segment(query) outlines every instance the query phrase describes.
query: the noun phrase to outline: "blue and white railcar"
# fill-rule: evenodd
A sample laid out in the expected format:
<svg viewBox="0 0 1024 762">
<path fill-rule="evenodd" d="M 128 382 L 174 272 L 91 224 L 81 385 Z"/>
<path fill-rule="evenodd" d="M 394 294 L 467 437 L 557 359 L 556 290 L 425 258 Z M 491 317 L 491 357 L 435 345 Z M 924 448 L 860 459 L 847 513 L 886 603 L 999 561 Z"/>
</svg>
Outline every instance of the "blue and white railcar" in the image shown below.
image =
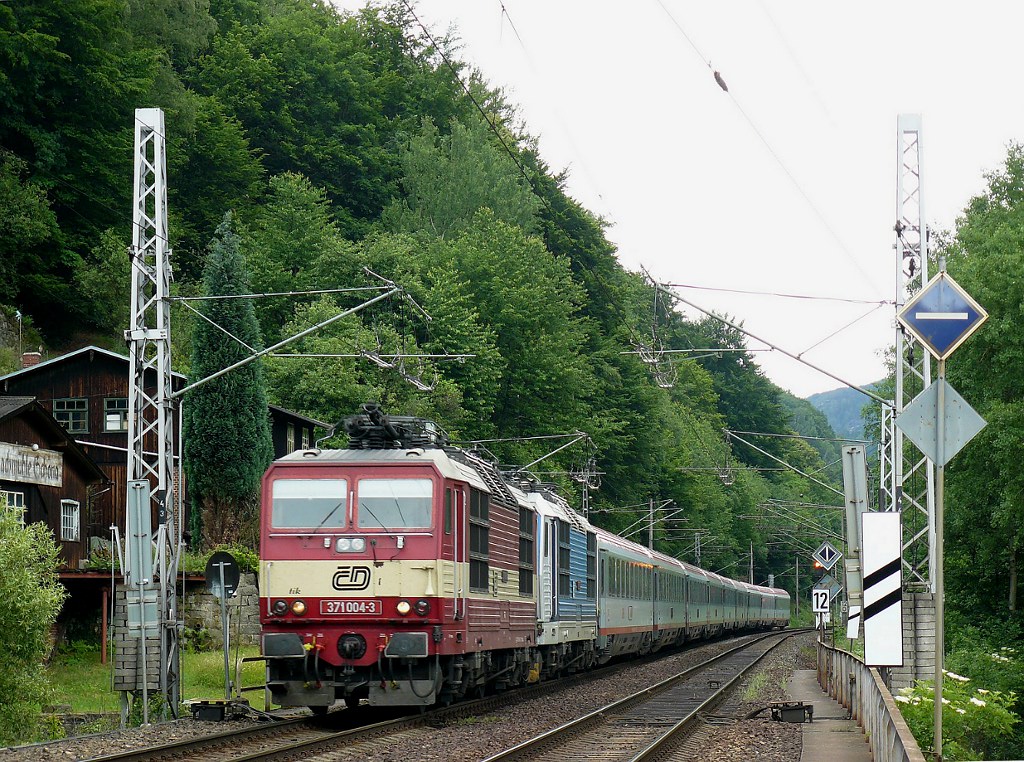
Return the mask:
<svg viewBox="0 0 1024 762">
<path fill-rule="evenodd" d="M 596 664 L 597 612 L 597 542 L 595 528 L 559 496 L 541 489 L 535 489 L 524 496 L 536 514 L 537 560 L 537 645 L 541 648 L 542 660 L 541 673 L 546 676 L 588 668 Z"/>
</svg>

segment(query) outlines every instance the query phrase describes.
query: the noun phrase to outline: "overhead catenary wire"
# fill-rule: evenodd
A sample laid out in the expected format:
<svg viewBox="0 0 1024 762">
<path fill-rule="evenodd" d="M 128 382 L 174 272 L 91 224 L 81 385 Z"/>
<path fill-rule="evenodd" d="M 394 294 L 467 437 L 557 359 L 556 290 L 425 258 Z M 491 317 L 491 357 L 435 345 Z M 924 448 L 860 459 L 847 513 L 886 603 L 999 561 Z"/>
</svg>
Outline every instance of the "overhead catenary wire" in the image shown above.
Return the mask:
<svg viewBox="0 0 1024 762">
<path fill-rule="evenodd" d="M 805 190 L 740 102 L 735 93 L 730 91 L 722 75 L 715 69 L 710 60 L 699 48 L 662 0 L 654 0 L 669 18 L 704 64 L 712 72 L 716 83 L 722 91 L 727 94 L 738 111 L 761 142 L 828 233 L 865 279 L 868 284 L 875 287 L 875 283 L 811 197 Z"/>
<path fill-rule="evenodd" d="M 667 282 L 661 285 L 673 288 L 677 288 L 761 296 L 768 296 L 782 298 L 802 300 L 827 301 L 855 304 L 871 304 L 882 306 L 895 304 L 895 300 L 881 299 L 862 299 L 779 292 L 762 291 L 719 287 L 715 287 L 673 282 Z"/>
<path fill-rule="evenodd" d="M 753 338 L 817 371 L 822 373 L 846 386 L 859 392 L 890 408 L 894 403 L 869 390 L 859 386 L 796 355 L 771 342 L 756 335 L 739 325 L 678 295 L 674 295 L 676 299 L 744 334 Z"/>
</svg>

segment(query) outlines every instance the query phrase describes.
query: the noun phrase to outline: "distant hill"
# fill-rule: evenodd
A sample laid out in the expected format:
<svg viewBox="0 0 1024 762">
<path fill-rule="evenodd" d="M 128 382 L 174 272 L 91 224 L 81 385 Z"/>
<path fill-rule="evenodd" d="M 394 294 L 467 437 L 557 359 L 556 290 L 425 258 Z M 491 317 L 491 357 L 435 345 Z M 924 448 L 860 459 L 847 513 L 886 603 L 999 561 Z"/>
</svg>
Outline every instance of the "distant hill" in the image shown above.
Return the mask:
<svg viewBox="0 0 1024 762">
<path fill-rule="evenodd" d="M 853 389 L 845 387 L 812 395 L 806 399 L 812 405 L 824 414 L 836 435 L 840 437 L 848 437 L 852 439 L 865 439 L 861 411 L 868 400 L 866 396 Z M 880 382 L 870 384 L 867 388 L 873 390 Z"/>
<path fill-rule="evenodd" d="M 840 443 L 830 440 L 836 436 L 827 416 L 808 400 L 798 398 L 783 390 L 780 395 L 780 401 L 789 413 L 791 429 L 798 434 L 812 438 L 806 442 L 818 452 L 825 464 L 833 464 L 840 459 Z M 835 479 L 841 478 L 841 471 L 834 468 L 828 472 Z"/>
</svg>

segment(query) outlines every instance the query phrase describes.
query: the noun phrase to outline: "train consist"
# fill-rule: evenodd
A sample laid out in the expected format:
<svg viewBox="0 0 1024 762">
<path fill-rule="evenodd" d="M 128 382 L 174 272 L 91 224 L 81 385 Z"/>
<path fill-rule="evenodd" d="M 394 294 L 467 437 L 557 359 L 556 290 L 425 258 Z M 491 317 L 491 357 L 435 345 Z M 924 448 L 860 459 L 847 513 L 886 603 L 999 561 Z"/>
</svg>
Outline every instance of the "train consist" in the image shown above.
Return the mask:
<svg viewBox="0 0 1024 762">
<path fill-rule="evenodd" d="M 422 419 L 386 417 L 371 405 L 363 413 L 347 420 L 348 449 L 298 451 L 274 462 L 264 476 L 261 515 L 261 619 L 269 689 L 276 704 L 324 712 L 337 698 L 353 704 L 426 706 L 517 686 L 592 667 L 618 657 L 647 653 L 687 641 L 734 631 L 783 627 L 789 622 L 789 593 L 728 579 L 648 549 L 590 524 L 559 496 L 535 483 L 509 481 L 490 463 L 465 450 L 450 446 L 436 428 Z"/>
</svg>

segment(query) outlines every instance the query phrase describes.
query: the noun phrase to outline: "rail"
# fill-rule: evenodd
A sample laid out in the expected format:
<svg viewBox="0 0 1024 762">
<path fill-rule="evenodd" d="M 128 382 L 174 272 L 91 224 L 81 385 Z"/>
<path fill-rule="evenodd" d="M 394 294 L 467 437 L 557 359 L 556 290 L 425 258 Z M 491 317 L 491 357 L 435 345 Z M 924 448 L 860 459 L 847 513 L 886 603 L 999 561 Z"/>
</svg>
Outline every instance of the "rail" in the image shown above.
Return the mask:
<svg viewBox="0 0 1024 762">
<path fill-rule="evenodd" d="M 874 762 L 925 762 L 925 758 L 909 728 L 902 717 L 892 696 L 876 669 L 868 667 L 856 656 L 846 651 L 829 646 L 819 639 L 817 646 L 817 675 L 819 686 L 850 712 L 851 718 L 857 721 L 866 734 Z"/>
</svg>

